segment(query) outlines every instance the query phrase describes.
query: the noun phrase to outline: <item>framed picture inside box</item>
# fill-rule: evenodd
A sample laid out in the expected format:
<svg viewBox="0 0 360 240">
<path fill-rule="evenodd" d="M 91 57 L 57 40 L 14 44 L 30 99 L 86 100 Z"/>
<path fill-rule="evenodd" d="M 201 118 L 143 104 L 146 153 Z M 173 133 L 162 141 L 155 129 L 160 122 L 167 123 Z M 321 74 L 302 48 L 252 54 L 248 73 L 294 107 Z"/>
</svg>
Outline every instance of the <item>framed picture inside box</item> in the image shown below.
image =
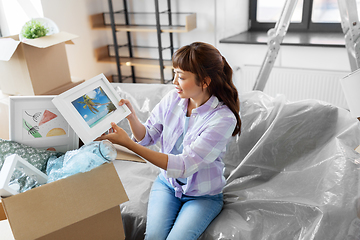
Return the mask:
<svg viewBox="0 0 360 240">
<path fill-rule="evenodd" d="M 126 105 L 120 106 L 118 104 L 120 97 L 104 75 L 105 74 L 100 74 L 55 97 L 52 101 L 80 138 L 85 144 L 89 143 L 111 128 L 111 122 L 119 122 L 131 113 Z"/>
<path fill-rule="evenodd" d="M 59 111 L 52 102 L 54 96 L 9 96 L 9 136 L 10 140 L 18 142 L 33 147 L 41 149 L 45 149 L 62 152 L 79 148 L 79 138 Z"/>
<path fill-rule="evenodd" d="M 19 193 L 28 190 L 33 187 L 42 185 L 47 183 L 48 176 L 42 172 L 34 166 L 16 154 L 12 154 L 6 158 L 0 172 L 0 197 L 8 197 Z M 23 177 L 23 174 L 25 174 L 27 178 L 27 182 L 22 188 L 20 185 L 19 179 Z"/>
</svg>

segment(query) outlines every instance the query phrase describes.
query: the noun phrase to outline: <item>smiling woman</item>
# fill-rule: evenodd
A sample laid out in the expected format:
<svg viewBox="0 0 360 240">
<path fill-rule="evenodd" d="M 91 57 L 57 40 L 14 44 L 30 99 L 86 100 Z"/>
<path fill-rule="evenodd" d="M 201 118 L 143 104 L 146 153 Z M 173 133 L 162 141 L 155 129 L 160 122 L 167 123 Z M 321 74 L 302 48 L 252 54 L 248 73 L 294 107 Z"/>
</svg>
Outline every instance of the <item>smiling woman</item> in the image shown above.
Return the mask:
<svg viewBox="0 0 360 240">
<path fill-rule="evenodd" d="M 42 7 L 41 0 L 14 1 L 12 0 L 0 0 L 0 31 L 3 37 L 8 36 L 19 34 L 22 27 L 26 22 L 33 18 L 43 17 L 43 11 Z"/>
<path fill-rule="evenodd" d="M 175 76 L 173 81 L 176 91 L 171 91 L 162 98 L 152 111 L 145 123 L 140 122 L 132 105 L 128 99 L 120 99 L 119 106 L 127 105 L 131 112 L 127 117 L 134 139 L 131 139 L 127 132 L 113 122 L 111 132 L 101 136 L 98 140 L 107 139 L 134 152 L 159 168 L 161 172 L 153 183 L 150 193 L 146 226 L 146 240 L 173 239 L 197 239 L 222 209 L 223 203 L 222 189 L 225 185 L 225 179 L 223 175 L 224 165 L 222 158 L 225 153 L 227 144 L 232 136 L 240 135 L 241 123 L 239 112 L 240 104 L 237 90 L 232 81 L 232 69 L 223 55 L 212 45 L 202 42 L 196 42 L 179 48 L 174 54 L 172 60 Z M 158 143 L 162 146 L 160 152 L 147 148 Z"/>
</svg>

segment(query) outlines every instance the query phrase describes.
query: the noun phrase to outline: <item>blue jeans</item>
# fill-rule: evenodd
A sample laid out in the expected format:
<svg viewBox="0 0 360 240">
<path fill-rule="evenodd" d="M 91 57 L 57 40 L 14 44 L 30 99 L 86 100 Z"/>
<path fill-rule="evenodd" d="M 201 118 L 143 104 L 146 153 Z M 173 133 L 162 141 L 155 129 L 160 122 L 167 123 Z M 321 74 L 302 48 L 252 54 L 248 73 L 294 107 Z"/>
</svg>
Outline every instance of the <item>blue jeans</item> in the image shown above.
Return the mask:
<svg viewBox="0 0 360 240">
<path fill-rule="evenodd" d="M 161 174 L 160 174 L 153 184 L 150 194 L 147 213 L 146 240 L 157 240 L 168 239 L 166 240 L 179 239 L 185 240 L 192 239 L 197 239 L 205 230 L 211 222 L 220 212 L 223 206 L 223 194 L 220 194 L 212 196 L 209 195 L 193 197 L 184 195 L 180 198 L 175 197 L 175 192 L 173 188 L 164 178 Z"/>
</svg>

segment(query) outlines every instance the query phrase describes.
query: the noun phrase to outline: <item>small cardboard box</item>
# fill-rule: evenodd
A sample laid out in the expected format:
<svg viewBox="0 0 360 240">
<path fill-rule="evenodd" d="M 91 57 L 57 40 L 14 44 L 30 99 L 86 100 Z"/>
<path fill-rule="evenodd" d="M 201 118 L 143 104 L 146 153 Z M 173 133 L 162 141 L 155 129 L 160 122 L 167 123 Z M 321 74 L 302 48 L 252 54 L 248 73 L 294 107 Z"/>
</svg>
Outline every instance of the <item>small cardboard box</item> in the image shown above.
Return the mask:
<svg viewBox="0 0 360 240">
<path fill-rule="evenodd" d="M 128 200 L 128 198 L 113 163 L 106 163 L 86 173 L 80 173 L 33 189 L 13 196 L 1 199 L 3 208 L 12 230 L 15 239 L 20 240 L 24 239 L 29 240 L 33 239 L 50 240 L 65 239 L 69 240 L 74 239 L 101 240 L 125 239 L 120 209 L 120 204 Z M 4 218 L 4 215 L 0 212 L 0 218 Z"/>
<path fill-rule="evenodd" d="M 72 82 L 66 53 L 65 44 L 73 44 L 72 39 L 76 38 L 76 35 L 65 32 L 60 32 L 55 34 L 35 39 L 26 39 L 21 42 L 17 36 L 0 38 L 0 88 L 3 93 L 13 95 L 37 95 L 48 94 L 59 88 L 67 90 L 79 84 Z"/>
</svg>

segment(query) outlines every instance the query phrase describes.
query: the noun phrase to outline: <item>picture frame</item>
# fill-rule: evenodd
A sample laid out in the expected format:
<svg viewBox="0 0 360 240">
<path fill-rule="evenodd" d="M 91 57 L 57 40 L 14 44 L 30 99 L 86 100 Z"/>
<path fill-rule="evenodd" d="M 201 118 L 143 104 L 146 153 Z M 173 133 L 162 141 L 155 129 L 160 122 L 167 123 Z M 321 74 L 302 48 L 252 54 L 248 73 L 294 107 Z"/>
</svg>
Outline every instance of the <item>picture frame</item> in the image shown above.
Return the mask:
<svg viewBox="0 0 360 240">
<path fill-rule="evenodd" d="M 9 96 L 9 139 L 35 148 L 64 152 L 76 149 L 79 147 L 79 138 L 60 112 L 52 102 L 55 96 L 51 95 L 45 96 Z"/>
<path fill-rule="evenodd" d="M 131 112 L 126 105 L 119 106 L 120 97 L 103 73 L 96 76 L 78 85 L 55 97 L 52 101 L 80 138 L 86 145 L 111 128 L 111 122 L 119 123 L 119 122 L 131 113 Z"/>
<path fill-rule="evenodd" d="M 16 154 L 12 154 L 5 159 L 3 166 L 0 172 L 0 197 L 8 197 L 19 193 L 19 184 L 18 189 L 15 187 L 10 185 L 10 181 L 15 170 L 18 170 L 23 173 L 28 177 L 35 181 L 41 185 L 47 183 L 48 178 L 46 174 L 42 172 L 31 164 Z"/>
</svg>

